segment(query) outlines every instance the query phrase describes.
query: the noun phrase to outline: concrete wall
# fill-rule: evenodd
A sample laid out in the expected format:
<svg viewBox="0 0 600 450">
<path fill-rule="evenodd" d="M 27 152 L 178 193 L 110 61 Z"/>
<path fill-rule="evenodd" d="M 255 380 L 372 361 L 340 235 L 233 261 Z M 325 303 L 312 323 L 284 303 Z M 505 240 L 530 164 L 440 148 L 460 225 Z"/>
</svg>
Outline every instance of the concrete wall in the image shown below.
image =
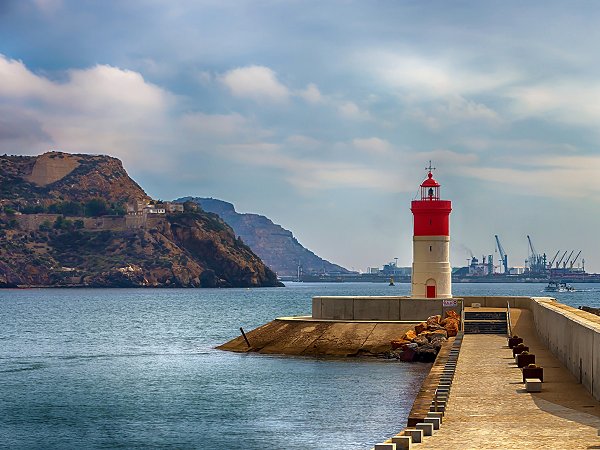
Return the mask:
<svg viewBox="0 0 600 450">
<path fill-rule="evenodd" d="M 479 303 L 483 307 L 506 308 L 508 303 L 512 308 L 531 309 L 530 306 L 532 300 L 531 297 L 519 296 L 466 296 L 461 298 L 463 298 L 465 306 L 470 306 L 474 303 Z"/>
<path fill-rule="evenodd" d="M 147 215 L 142 215 L 110 216 L 88 217 L 74 217 L 68 216 L 64 218 L 72 221 L 81 220 L 84 222 L 84 229 L 96 231 L 102 230 L 121 231 L 128 229 L 151 228 L 155 228 L 163 224 L 166 220 L 165 215 Z M 52 225 L 61 214 L 51 214 L 39 213 L 37 214 L 25 214 L 12 216 L 17 220 L 21 229 L 28 231 L 38 231 L 40 225 L 47 220 Z"/>
<path fill-rule="evenodd" d="M 556 303 L 544 298 L 533 298 L 531 304 L 531 309 L 533 313 L 536 329 L 541 340 L 546 346 L 586 388 L 596 399 L 600 401 L 600 323 L 596 323 L 583 317 L 585 314 L 574 308 L 559 307 Z"/>
<path fill-rule="evenodd" d="M 443 315 L 446 310 L 454 310 L 460 314 L 461 304 L 461 299 L 455 299 L 458 306 L 444 307 L 442 299 L 414 299 L 406 297 L 391 296 L 387 297 L 383 296 L 379 297 L 340 296 L 336 297 L 312 297 L 312 318 L 330 320 L 369 320 L 392 321 L 409 321 L 418 322 L 426 320 L 431 315 Z"/>
</svg>

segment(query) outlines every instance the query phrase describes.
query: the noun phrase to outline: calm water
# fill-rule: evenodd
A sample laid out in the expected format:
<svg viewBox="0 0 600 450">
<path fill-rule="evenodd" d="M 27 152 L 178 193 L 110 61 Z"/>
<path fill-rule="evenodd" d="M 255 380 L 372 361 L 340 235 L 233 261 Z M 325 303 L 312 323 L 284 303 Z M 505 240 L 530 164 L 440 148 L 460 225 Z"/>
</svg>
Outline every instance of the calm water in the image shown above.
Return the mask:
<svg viewBox="0 0 600 450">
<path fill-rule="evenodd" d="M 332 360 L 235 354 L 217 351 L 213 347 L 236 336 L 240 325 L 249 330 L 278 316 L 309 314 L 312 295 L 408 295 L 408 283 L 390 287 L 385 284 L 291 284 L 282 289 L 165 290 L 0 290 L 0 448 L 122 448 L 281 449 L 368 448 L 401 429 L 429 365 L 363 360 Z M 544 285 L 479 285 L 455 284 L 454 295 L 539 295 Z M 571 305 L 600 306 L 600 285 L 576 285 L 581 291 L 554 295 L 561 301 Z"/>
</svg>

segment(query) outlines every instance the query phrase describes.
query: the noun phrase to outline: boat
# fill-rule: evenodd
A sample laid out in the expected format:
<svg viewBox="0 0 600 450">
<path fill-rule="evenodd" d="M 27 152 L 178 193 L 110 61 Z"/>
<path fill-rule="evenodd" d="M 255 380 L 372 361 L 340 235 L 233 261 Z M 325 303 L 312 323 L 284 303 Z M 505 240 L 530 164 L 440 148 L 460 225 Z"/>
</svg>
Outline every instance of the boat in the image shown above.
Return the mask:
<svg viewBox="0 0 600 450">
<path fill-rule="evenodd" d="M 394 282 L 394 278 L 392 277 L 390 277 L 389 286 L 395 286 Z"/>
<path fill-rule="evenodd" d="M 564 282 L 552 281 L 550 281 L 546 287 L 545 286 L 544 291 L 549 292 L 571 292 L 576 291 L 574 287 Z"/>
</svg>

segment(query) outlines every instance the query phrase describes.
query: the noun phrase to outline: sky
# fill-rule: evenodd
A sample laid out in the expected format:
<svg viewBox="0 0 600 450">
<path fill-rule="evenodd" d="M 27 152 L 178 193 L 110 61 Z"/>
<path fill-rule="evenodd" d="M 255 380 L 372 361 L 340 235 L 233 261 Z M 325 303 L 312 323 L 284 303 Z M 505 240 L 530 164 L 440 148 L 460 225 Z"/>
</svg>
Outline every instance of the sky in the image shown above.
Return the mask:
<svg viewBox="0 0 600 450">
<path fill-rule="evenodd" d="M 600 273 L 600 60 L 597 56 L 600 39 L 600 4 L 593 1 L 310 1 L 241 0 L 171 1 L 0 0 L 0 153 L 34 155 L 50 150 L 111 155 L 120 158 L 129 173 L 152 197 L 167 200 L 189 195 L 219 198 L 233 203 L 238 211 L 262 214 L 293 232 L 300 242 L 320 256 L 354 270 L 380 266 L 397 258 L 399 266 L 412 264 L 412 220 L 410 205 L 426 175 L 425 168 L 432 159 L 435 177 L 442 185 L 442 197 L 453 201 L 451 220 L 451 265 L 464 266 L 468 257 L 495 254 L 495 235 L 499 235 L 511 266 L 523 266 L 528 254 L 527 234 L 537 250 L 552 257 L 557 250 L 582 250 L 586 270 Z"/>
</svg>

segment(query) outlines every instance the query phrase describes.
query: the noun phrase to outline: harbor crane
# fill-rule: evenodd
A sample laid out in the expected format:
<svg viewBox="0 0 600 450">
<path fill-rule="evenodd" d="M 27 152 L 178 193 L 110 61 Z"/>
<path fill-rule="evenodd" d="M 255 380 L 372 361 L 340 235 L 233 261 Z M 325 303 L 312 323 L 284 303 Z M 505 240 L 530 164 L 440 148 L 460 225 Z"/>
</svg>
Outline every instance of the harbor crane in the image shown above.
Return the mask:
<svg viewBox="0 0 600 450">
<path fill-rule="evenodd" d="M 507 261 L 508 256 L 505 252 L 500 242 L 498 235 L 495 235 L 495 238 L 497 246 L 498 252 L 499 252 L 501 261 L 504 268 L 504 273 L 507 274 L 509 273 L 508 264 L 508 259 Z"/>
<path fill-rule="evenodd" d="M 529 246 L 530 255 L 528 257 L 527 264 L 528 262 L 530 272 L 535 273 L 543 273 L 546 269 L 546 254 L 538 254 L 535 249 L 533 245 L 532 241 L 529 235 L 527 235 L 528 242 Z"/>
<path fill-rule="evenodd" d="M 550 267 L 551 269 L 557 257 L 560 252 L 560 250 L 557 250 L 556 254 L 554 256 L 551 261 L 549 265 Z"/>
<path fill-rule="evenodd" d="M 563 269 L 566 269 L 567 264 L 574 252 L 574 251 L 573 249 L 567 258 L 563 263 Z"/>
<path fill-rule="evenodd" d="M 565 250 L 565 251 L 559 260 L 559 261 L 556 262 L 556 268 L 558 269 L 561 263 L 566 255 L 568 251 L 569 250 Z"/>
<path fill-rule="evenodd" d="M 582 251 L 580 250 L 578 254 L 576 256 L 570 263 L 570 269 L 573 269 L 573 267 L 580 255 Z"/>
</svg>

